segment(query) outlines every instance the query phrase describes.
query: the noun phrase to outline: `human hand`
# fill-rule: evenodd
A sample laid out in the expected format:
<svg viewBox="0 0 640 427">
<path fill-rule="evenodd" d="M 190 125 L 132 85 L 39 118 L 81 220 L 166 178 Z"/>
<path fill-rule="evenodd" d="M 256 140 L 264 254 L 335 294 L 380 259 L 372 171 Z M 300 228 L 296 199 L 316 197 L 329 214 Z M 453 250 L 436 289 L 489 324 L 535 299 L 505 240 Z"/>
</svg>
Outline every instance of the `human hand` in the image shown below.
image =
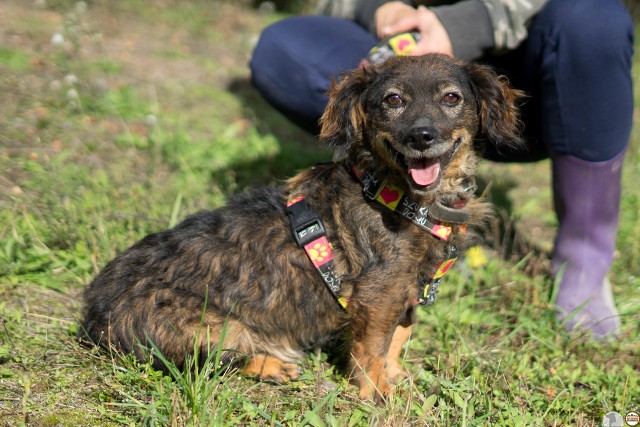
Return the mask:
<svg viewBox="0 0 640 427">
<path fill-rule="evenodd" d="M 447 32 L 435 13 L 423 6 L 420 6 L 416 9 L 399 1 L 393 1 L 384 4 L 377 9 L 375 16 L 376 25 L 378 37 L 383 38 L 399 33 L 409 31 L 418 30 L 422 37 L 415 47 L 409 54 L 412 55 L 422 55 L 428 53 L 442 53 L 453 57 L 453 52 L 452 45 Z"/>
<path fill-rule="evenodd" d="M 383 39 L 392 35 L 396 34 L 401 31 L 394 30 L 397 23 L 409 19 L 416 14 L 416 9 L 400 1 L 392 1 L 383 4 L 375 11 L 374 19 L 378 38 Z M 410 30 L 416 29 L 418 27 L 412 27 Z"/>
</svg>

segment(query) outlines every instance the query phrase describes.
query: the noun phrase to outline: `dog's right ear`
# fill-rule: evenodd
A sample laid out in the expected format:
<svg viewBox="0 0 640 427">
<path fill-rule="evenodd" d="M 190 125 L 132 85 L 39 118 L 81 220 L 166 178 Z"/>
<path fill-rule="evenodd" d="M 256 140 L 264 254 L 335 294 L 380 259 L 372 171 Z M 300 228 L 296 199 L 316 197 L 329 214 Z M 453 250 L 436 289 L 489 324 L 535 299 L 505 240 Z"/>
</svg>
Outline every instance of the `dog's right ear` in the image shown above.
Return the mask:
<svg viewBox="0 0 640 427">
<path fill-rule="evenodd" d="M 321 129 L 320 134 L 320 141 L 332 147 L 347 151 L 353 142 L 362 138 L 362 131 L 364 127 L 366 118 L 364 108 L 366 89 L 375 72 L 373 66 L 365 65 L 359 68 L 349 71 L 342 76 L 337 83 L 333 81 L 328 92 L 329 100 L 324 112 L 320 120 Z"/>
</svg>

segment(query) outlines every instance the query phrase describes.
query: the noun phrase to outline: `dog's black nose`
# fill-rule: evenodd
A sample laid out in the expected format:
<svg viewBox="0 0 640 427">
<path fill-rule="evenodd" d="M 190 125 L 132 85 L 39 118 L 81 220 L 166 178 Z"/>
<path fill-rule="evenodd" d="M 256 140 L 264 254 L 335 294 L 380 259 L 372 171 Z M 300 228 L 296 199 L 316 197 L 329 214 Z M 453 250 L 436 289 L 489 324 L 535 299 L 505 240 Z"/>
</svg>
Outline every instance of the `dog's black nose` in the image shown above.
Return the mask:
<svg viewBox="0 0 640 427">
<path fill-rule="evenodd" d="M 407 135 L 405 139 L 405 143 L 411 148 L 418 150 L 423 150 L 429 147 L 438 136 L 437 131 L 432 127 L 416 127 L 411 130 Z"/>
</svg>

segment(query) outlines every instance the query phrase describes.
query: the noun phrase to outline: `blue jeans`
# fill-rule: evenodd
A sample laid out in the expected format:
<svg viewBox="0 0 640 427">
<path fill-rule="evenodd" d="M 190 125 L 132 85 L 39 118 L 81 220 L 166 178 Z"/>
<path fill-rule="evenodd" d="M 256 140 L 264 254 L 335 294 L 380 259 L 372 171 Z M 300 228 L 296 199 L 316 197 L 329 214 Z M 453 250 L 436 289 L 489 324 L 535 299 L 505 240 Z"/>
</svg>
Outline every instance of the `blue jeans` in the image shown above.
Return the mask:
<svg viewBox="0 0 640 427">
<path fill-rule="evenodd" d="M 533 21 L 527 39 L 515 50 L 503 55 L 489 55 L 479 60 L 494 66 L 500 73 L 508 76 L 513 86 L 525 91 L 528 97 L 522 108 L 525 135 L 529 143 L 525 151 L 497 152 L 489 148 L 486 158 L 503 161 L 535 161 L 546 157 L 551 153 L 571 155 L 590 162 L 609 160 L 624 151 L 628 143 L 632 123 L 633 101 L 631 70 L 634 30 L 633 22 L 620 0 L 550 0 Z M 377 39 L 353 21 L 323 16 L 300 16 L 280 21 L 264 30 L 250 62 L 253 83 L 266 100 L 294 122 L 312 132 L 317 132 L 318 121 L 327 102 L 326 92 L 333 78 L 338 78 L 342 72 L 357 67 Z"/>
</svg>

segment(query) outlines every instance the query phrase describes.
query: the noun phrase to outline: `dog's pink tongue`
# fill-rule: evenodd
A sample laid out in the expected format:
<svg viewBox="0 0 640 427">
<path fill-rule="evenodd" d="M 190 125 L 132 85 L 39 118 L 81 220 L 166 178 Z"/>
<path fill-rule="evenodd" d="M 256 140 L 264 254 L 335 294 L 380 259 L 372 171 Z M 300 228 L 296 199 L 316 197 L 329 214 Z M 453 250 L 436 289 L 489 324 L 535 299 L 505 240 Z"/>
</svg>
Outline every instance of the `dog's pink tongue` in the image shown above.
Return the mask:
<svg viewBox="0 0 640 427">
<path fill-rule="evenodd" d="M 409 173 L 416 185 L 423 186 L 427 186 L 436 181 L 440 172 L 440 163 L 436 160 L 419 159 L 415 160 L 409 160 Z"/>
</svg>

